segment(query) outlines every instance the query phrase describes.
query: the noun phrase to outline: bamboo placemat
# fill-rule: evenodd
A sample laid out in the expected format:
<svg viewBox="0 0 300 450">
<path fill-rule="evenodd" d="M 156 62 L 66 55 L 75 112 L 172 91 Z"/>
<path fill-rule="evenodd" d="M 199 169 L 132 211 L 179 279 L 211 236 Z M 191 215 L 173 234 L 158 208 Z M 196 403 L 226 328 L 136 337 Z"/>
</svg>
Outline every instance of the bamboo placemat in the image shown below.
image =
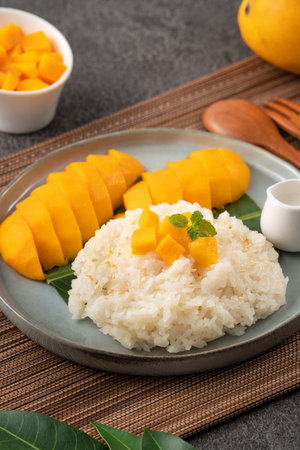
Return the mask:
<svg viewBox="0 0 300 450">
<path fill-rule="evenodd" d="M 299 386 L 300 377 L 299 358 L 300 331 L 266 353 L 251 360 L 228 368 L 192 375 L 172 377 L 140 377 L 103 372 L 81 366 L 58 357 L 31 341 L 0 312 L 0 409 L 18 409 L 34 411 L 46 414 L 80 428 L 96 438 L 97 433 L 89 423 L 96 420 L 141 435 L 143 426 L 176 434 L 185 437 L 294 389 Z M 163 127 L 204 129 L 201 119 L 201 114 L 205 107 L 215 101 L 230 97 L 249 99 L 257 104 L 276 95 L 300 101 L 300 78 L 275 68 L 257 57 L 251 57 L 146 101 L 4 158 L 0 160 L 0 187 L 4 186 L 30 163 L 58 148 L 85 138 L 125 129 L 147 127 Z M 299 149 L 299 141 L 289 139 Z"/>
</svg>

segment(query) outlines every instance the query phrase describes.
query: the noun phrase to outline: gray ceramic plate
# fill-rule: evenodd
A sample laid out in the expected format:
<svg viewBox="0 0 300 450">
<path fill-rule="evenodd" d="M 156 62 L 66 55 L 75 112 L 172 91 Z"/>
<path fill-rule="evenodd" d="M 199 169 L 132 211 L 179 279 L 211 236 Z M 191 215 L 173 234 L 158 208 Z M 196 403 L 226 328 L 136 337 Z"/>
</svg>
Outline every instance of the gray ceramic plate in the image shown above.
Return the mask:
<svg viewBox="0 0 300 450">
<path fill-rule="evenodd" d="M 170 354 L 162 349 L 155 349 L 149 353 L 125 349 L 111 337 L 103 335 L 89 319 L 77 322 L 72 320 L 67 306 L 53 288 L 44 282 L 35 282 L 18 275 L 0 259 L 0 306 L 9 319 L 28 336 L 42 346 L 57 354 L 81 364 L 104 370 L 139 375 L 176 375 L 203 371 L 226 366 L 256 356 L 289 336 L 299 328 L 300 320 L 300 291 L 299 286 L 300 260 L 299 253 L 287 253 L 281 252 L 280 263 L 285 274 L 289 276 L 286 305 L 265 320 L 261 320 L 251 327 L 240 337 L 225 336 L 210 343 L 203 350 L 195 349 L 175 355 Z M 191 151 L 203 148 L 224 147 L 240 153 L 251 168 L 251 181 L 247 193 L 262 207 L 265 200 L 265 191 L 268 186 L 283 179 L 300 177 L 299 171 L 287 163 L 257 147 L 238 141 L 203 132 L 184 130 L 162 129 L 148 129 L 121 132 L 95 138 L 67 146 L 54 152 L 31 166 L 9 185 L 0 198 L 0 222 L 9 213 L 13 211 L 15 204 L 29 194 L 32 189 L 44 182 L 49 171 L 62 170 L 69 162 L 83 160 L 88 153 L 104 153 L 111 147 L 131 154 L 142 162 L 147 170 L 155 170 L 164 167 L 167 161 L 180 159 L 187 156 Z"/>
</svg>

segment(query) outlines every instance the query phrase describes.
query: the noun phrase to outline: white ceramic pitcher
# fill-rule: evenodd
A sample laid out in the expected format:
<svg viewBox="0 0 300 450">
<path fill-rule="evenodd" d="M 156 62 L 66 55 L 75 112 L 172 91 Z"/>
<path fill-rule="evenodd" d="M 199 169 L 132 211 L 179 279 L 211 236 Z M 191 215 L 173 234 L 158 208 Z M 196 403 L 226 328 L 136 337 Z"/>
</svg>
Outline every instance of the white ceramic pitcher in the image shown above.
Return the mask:
<svg viewBox="0 0 300 450">
<path fill-rule="evenodd" d="M 275 247 L 281 250 L 292 252 L 300 251 L 300 178 L 298 179 L 290 179 L 279 182 L 271 186 L 267 190 L 267 198 L 262 211 L 261 218 L 261 230 L 268 240 L 273 243 Z"/>
</svg>

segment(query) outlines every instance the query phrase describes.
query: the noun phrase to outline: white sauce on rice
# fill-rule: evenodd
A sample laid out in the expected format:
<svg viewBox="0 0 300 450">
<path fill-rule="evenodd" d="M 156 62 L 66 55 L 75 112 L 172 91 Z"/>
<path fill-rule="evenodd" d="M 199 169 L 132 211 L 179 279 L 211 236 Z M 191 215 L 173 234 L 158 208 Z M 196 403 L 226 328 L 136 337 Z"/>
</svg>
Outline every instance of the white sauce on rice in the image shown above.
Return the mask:
<svg viewBox="0 0 300 450">
<path fill-rule="evenodd" d="M 163 347 L 172 353 L 188 350 L 192 347 L 202 348 L 210 341 L 218 338 L 227 333 L 240 335 L 259 319 L 266 318 L 284 304 L 287 281 L 278 262 L 278 254 L 262 234 L 248 229 L 239 219 L 229 216 L 227 212 L 222 213 L 218 219 L 213 219 L 211 211 L 184 201 L 180 201 L 174 205 L 163 204 L 151 207 L 160 217 L 160 222 L 167 215 L 183 212 L 201 210 L 205 218 L 211 220 L 217 231 L 218 253 L 218 262 L 206 269 L 198 266 L 191 256 L 182 256 L 170 266 L 166 263 L 154 252 L 141 256 L 131 255 L 131 236 L 133 231 L 138 228 L 138 222 L 142 209 L 127 211 L 125 218 L 112 220 L 102 226 L 79 253 L 72 265 L 77 278 L 73 280 L 69 300 L 69 307 L 74 319 L 91 318 L 104 334 L 109 334 L 125 347 L 148 351 L 155 346 Z"/>
</svg>

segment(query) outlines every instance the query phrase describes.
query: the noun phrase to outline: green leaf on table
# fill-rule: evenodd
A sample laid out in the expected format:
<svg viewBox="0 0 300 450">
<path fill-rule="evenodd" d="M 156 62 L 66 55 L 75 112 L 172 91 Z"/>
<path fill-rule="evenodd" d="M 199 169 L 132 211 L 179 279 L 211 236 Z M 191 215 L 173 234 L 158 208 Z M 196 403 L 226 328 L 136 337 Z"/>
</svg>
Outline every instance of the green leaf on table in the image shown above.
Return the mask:
<svg viewBox="0 0 300 450">
<path fill-rule="evenodd" d="M 176 450 L 195 450 L 195 447 L 194 447 L 177 436 L 173 435 L 163 432 L 156 431 L 144 428 L 144 434 L 142 440 L 142 450 Z"/>
<path fill-rule="evenodd" d="M 55 287 L 58 292 L 67 304 L 69 297 L 68 292 L 71 288 L 71 282 L 75 277 L 74 272 L 71 266 L 72 262 L 66 265 L 52 269 L 45 274 L 47 283 L 48 283 Z"/>
<path fill-rule="evenodd" d="M 96 422 L 92 422 L 92 425 L 96 428 L 100 435 L 105 441 L 108 445 L 111 450 L 141 450 L 141 446 L 142 438 L 128 432 L 102 424 Z"/>
<path fill-rule="evenodd" d="M 40 450 L 48 450 L 52 449 L 59 450 L 71 450 L 75 449 L 94 450 L 108 450 L 108 447 L 102 444 L 82 431 L 57 420 L 41 414 L 28 411 L 19 411 L 4 411 L 0 412 L 0 448 L 7 450 L 29 449 Z"/>
<path fill-rule="evenodd" d="M 220 214 L 226 210 L 231 216 L 235 216 L 241 220 L 242 220 L 245 225 L 251 230 L 261 232 L 260 226 L 260 222 L 261 210 L 255 202 L 246 194 L 245 194 L 236 201 L 227 205 L 222 209 L 213 209 L 215 219 Z"/>
</svg>

